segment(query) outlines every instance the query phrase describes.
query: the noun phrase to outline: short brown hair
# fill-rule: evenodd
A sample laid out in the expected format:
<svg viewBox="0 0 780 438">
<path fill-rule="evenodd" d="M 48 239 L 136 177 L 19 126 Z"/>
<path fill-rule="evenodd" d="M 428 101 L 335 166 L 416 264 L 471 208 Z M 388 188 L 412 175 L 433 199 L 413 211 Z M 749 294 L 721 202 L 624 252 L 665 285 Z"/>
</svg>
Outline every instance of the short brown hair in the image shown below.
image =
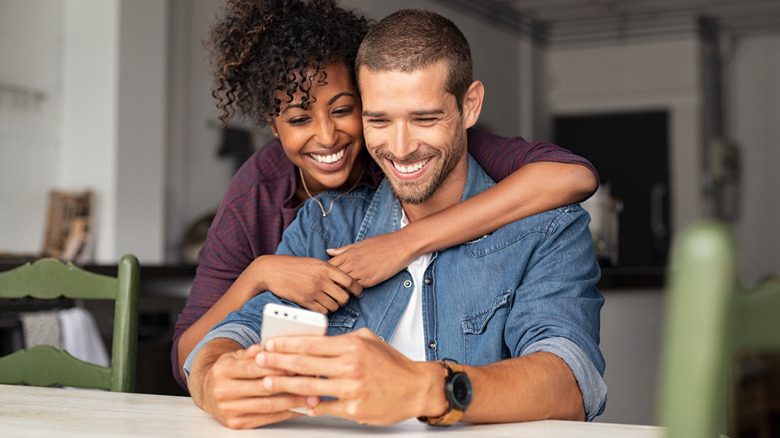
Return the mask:
<svg viewBox="0 0 780 438">
<path fill-rule="evenodd" d="M 447 62 L 449 71 L 445 87 L 446 91 L 454 95 L 456 99 L 458 110 L 462 112 L 462 105 L 465 94 L 472 82 L 473 72 L 472 59 L 469 45 L 464 35 L 452 21 L 432 11 L 417 9 L 402 9 L 384 18 L 370 30 L 359 47 L 356 59 L 356 71 L 363 67 L 376 71 L 394 71 L 411 72 L 425 68 L 442 60 Z"/>
</svg>

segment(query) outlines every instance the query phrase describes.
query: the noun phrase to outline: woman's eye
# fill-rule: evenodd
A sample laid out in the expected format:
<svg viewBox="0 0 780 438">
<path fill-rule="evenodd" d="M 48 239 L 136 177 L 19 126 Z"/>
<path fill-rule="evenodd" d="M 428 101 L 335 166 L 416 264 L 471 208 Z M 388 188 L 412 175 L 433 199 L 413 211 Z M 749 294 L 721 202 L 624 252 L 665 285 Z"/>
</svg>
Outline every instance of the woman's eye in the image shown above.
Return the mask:
<svg viewBox="0 0 780 438">
<path fill-rule="evenodd" d="M 337 116 L 342 116 L 350 114 L 354 111 L 354 107 L 349 106 L 351 107 L 342 107 L 338 108 L 333 111 L 333 114 Z"/>
<path fill-rule="evenodd" d="M 294 117 L 296 118 L 288 119 L 287 123 L 294 126 L 297 126 L 305 124 L 310 119 L 307 117 Z"/>
</svg>

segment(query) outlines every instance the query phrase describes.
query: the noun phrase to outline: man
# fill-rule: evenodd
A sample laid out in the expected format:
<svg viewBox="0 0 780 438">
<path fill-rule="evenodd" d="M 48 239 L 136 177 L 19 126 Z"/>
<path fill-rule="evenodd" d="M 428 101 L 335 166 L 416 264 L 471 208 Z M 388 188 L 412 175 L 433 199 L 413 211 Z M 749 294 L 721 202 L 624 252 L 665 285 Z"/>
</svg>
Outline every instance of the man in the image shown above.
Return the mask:
<svg viewBox="0 0 780 438">
<path fill-rule="evenodd" d="M 424 256 L 412 263 L 407 270 L 351 299 L 347 305 L 330 315 L 328 337 L 292 337 L 272 339 L 260 353 L 259 338 L 263 305 L 281 301 L 270 293 L 262 293 L 214 328 L 193 351 L 184 367 L 194 402 L 231 428 L 251 428 L 301 415 L 288 410 L 307 406 L 309 415 L 331 414 L 370 424 L 388 424 L 416 417 L 435 425 L 448 425 L 460 420 L 473 423 L 519 421 L 547 418 L 590 420 L 603 410 L 607 392 L 602 377 L 605 363 L 598 347 L 599 313 L 604 300 L 595 288 L 599 273 L 588 228 L 588 216 L 579 206 L 569 206 L 521 220 L 467 244 Z M 327 249 L 397 229 L 483 191 L 494 184 L 466 152 L 467 130 L 477 122 L 483 99 L 483 85 L 471 79 L 471 57 L 466 39 L 450 21 L 429 11 L 402 10 L 384 19 L 369 32 L 358 54 L 357 67 L 367 148 L 387 176 L 377 191 L 357 190 L 341 197 L 334 211 L 325 218 L 315 203 L 306 204 L 284 236 L 279 253 L 328 259 Z M 327 204 L 339 194 L 320 194 L 320 200 Z"/>
</svg>

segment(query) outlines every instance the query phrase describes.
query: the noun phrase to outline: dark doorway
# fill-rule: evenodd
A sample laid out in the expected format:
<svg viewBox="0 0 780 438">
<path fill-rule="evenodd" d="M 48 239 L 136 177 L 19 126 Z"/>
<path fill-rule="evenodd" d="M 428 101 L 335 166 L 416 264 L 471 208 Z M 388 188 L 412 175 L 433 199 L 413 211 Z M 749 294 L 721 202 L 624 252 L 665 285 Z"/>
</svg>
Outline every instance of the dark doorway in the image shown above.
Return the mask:
<svg viewBox="0 0 780 438">
<path fill-rule="evenodd" d="M 612 196 L 622 201 L 623 209 L 619 216 L 619 267 L 662 267 L 666 265 L 670 231 L 669 144 L 668 111 L 647 111 L 565 116 L 555 117 L 553 121 L 554 142 L 590 160 L 597 167 L 602 183 L 610 183 Z"/>
</svg>

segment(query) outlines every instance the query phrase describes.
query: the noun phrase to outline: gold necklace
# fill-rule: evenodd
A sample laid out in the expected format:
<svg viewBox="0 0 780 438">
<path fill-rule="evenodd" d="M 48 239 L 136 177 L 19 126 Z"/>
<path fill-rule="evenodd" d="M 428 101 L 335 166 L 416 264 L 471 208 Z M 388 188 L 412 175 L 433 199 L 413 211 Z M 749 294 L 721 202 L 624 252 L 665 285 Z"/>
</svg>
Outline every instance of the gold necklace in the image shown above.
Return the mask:
<svg viewBox="0 0 780 438">
<path fill-rule="evenodd" d="M 331 213 L 334 204 L 338 199 L 354 190 L 360 182 L 365 171 L 365 167 L 361 172 L 361 173 L 356 182 L 350 189 L 342 193 L 331 201 L 328 211 L 326 212 L 323 205 L 319 200 L 312 196 L 306 184 L 304 176 L 301 168 L 299 167 L 299 172 L 305 192 L 306 192 L 310 199 L 314 200 L 319 206 L 322 212 L 323 217 L 327 217 L 327 215 Z"/>
</svg>

